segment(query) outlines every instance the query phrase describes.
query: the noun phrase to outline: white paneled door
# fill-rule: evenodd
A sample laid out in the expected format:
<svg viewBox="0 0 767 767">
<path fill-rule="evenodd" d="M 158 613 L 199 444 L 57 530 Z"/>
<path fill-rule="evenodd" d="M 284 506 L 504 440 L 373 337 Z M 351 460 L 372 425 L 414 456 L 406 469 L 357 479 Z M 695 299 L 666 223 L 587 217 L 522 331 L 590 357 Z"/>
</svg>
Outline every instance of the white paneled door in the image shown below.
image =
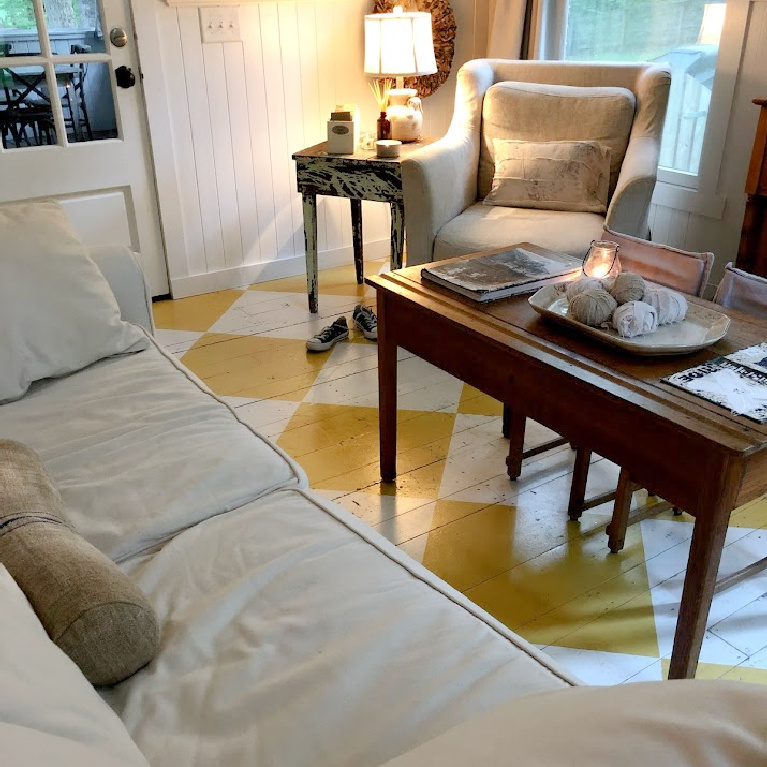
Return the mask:
<svg viewBox="0 0 767 767">
<path fill-rule="evenodd" d="M 53 197 L 64 203 L 71 222 L 88 244 L 121 243 L 138 252 L 154 295 L 168 293 L 167 270 L 159 223 L 140 72 L 128 0 L 12 0 L 3 0 L 0 24 L 0 202 Z"/>
</svg>

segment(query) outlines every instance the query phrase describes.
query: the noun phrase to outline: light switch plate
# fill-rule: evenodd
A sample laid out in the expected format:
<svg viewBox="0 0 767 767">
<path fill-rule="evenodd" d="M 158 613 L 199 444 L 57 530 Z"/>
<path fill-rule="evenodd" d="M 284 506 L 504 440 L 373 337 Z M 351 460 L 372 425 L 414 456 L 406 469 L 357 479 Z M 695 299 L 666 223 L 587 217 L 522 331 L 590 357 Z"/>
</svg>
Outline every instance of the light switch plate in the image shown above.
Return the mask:
<svg viewBox="0 0 767 767">
<path fill-rule="evenodd" d="M 212 6 L 210 7 L 200 7 L 199 12 L 202 43 L 215 43 L 240 41 L 239 6 Z"/>
</svg>

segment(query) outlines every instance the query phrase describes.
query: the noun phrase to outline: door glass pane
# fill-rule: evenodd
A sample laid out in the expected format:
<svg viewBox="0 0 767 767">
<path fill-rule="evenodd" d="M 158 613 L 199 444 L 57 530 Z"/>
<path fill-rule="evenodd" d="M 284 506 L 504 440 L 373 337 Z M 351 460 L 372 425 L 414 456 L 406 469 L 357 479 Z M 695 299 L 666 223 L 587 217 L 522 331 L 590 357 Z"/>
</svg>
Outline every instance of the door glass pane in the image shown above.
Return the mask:
<svg viewBox="0 0 767 767">
<path fill-rule="evenodd" d="M 117 134 L 115 111 L 109 65 L 104 62 L 83 62 L 75 65 L 60 65 L 56 67 L 57 78 L 68 139 L 70 143 L 116 138 Z"/>
<path fill-rule="evenodd" d="M 0 0 L 0 57 L 16 55 L 36 55 L 40 53 L 40 47 L 32 0 Z"/>
<path fill-rule="evenodd" d="M 623 61 L 656 61 L 670 65 L 672 82 L 661 149 L 660 166 L 693 174 L 698 172 L 713 84 L 721 32 L 724 21 L 725 3 L 700 0 L 568 0 L 565 58 L 570 60 Z"/>
<path fill-rule="evenodd" d="M 0 130 L 3 147 L 7 149 L 56 144 L 55 128 L 45 73 L 42 67 L 22 67 L 17 69 L 0 68 Z"/>
<path fill-rule="evenodd" d="M 106 45 L 102 31 L 98 0 L 45 0 L 45 14 L 49 32 L 52 54 L 57 55 L 69 55 L 75 53 L 102 53 L 106 51 Z"/>
</svg>

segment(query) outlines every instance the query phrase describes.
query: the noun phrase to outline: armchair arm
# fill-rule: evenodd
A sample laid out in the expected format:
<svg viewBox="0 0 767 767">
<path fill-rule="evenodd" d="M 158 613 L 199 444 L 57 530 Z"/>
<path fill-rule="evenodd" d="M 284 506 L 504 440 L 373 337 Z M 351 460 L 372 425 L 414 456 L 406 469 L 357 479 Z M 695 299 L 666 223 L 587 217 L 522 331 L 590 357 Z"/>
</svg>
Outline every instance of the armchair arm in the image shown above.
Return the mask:
<svg viewBox="0 0 767 767">
<path fill-rule="evenodd" d="M 126 246 L 109 245 L 89 247 L 88 254 L 96 263 L 115 295 L 123 320 L 139 325 L 149 332 L 154 334 L 154 327 L 151 306 L 151 299 L 141 266 L 135 254 Z"/>
<path fill-rule="evenodd" d="M 458 215 L 476 199 L 477 153 L 474 140 L 468 135 L 449 134 L 434 144 L 426 146 L 402 162 L 402 175 L 407 243 L 407 266 L 432 262 L 434 241 L 438 232 L 445 224 Z"/>
<path fill-rule="evenodd" d="M 634 137 L 628 145 L 615 190 L 608 209 L 605 226 L 617 232 L 640 238 L 646 238 L 648 234 L 648 216 L 650 203 L 655 186 L 660 147 L 656 137 Z"/>
</svg>

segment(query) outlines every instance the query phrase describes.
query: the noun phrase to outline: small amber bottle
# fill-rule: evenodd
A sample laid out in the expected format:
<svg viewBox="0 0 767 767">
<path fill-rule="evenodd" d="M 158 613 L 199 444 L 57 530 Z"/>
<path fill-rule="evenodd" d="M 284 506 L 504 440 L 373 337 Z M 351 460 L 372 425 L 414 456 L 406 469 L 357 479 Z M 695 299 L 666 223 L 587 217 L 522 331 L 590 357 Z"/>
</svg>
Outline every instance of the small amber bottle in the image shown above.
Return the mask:
<svg viewBox="0 0 767 767">
<path fill-rule="evenodd" d="M 386 111 L 381 111 L 377 123 L 377 140 L 387 140 L 391 139 L 391 123 L 387 116 Z"/>
</svg>

